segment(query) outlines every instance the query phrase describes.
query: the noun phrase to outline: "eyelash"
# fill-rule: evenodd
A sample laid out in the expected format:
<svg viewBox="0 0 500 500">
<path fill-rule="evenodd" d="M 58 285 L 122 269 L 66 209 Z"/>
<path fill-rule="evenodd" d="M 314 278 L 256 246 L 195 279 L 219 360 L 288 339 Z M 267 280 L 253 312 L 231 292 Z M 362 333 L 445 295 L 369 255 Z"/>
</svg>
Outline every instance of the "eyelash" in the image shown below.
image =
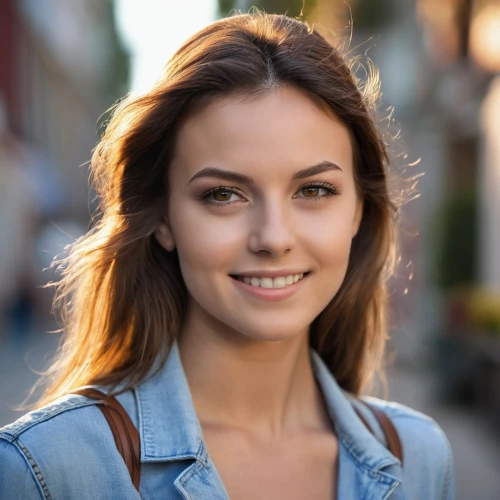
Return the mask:
<svg viewBox="0 0 500 500">
<path fill-rule="evenodd" d="M 300 198 L 310 201 L 319 201 L 325 198 L 332 196 L 340 195 L 341 194 L 338 188 L 329 183 L 324 181 L 318 182 L 314 182 L 314 181 L 303 185 L 299 188 L 298 192 L 304 189 L 311 188 L 325 189 L 327 193 L 323 195 L 309 198 L 310 197 L 302 197 Z M 235 194 L 243 197 L 241 191 L 235 188 L 223 186 L 217 186 L 219 187 L 212 188 L 202 194 L 199 198 L 202 201 L 209 204 L 217 206 L 225 206 L 234 203 L 235 201 L 224 202 L 216 201 L 209 201 L 207 197 L 219 191 L 222 191 Z"/>
</svg>

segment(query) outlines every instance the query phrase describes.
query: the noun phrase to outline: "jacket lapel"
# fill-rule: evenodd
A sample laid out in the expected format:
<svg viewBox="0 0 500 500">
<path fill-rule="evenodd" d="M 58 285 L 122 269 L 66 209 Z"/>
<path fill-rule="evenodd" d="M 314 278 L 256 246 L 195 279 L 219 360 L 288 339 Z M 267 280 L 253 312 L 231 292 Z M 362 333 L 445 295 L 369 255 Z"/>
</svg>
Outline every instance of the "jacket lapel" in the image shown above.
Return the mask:
<svg viewBox="0 0 500 500">
<path fill-rule="evenodd" d="M 180 470 L 173 480 L 174 486 L 186 500 L 210 499 L 215 500 L 230 500 L 204 445 L 201 426 L 195 410 L 190 391 L 181 361 L 177 343 L 174 343 L 166 363 L 157 374 L 136 388 L 136 397 L 138 408 L 138 424 L 141 440 L 141 463 L 176 462 L 179 466 Z"/>
<path fill-rule="evenodd" d="M 402 485 L 402 471 L 400 461 L 390 453 L 388 449 L 373 436 L 355 412 L 350 401 L 350 396 L 342 390 L 321 358 L 315 351 L 311 349 L 311 360 L 317 381 L 320 386 L 339 441 L 339 457 L 338 500 L 350 500 L 354 498 L 377 500 L 389 498 L 396 500 L 404 500 L 404 495 Z"/>
<path fill-rule="evenodd" d="M 342 442 L 339 451 L 339 473 L 337 490 L 338 494 L 338 500 L 365 499 L 376 500 L 384 500 L 388 498 L 392 500 L 404 500 L 405 497 L 401 487 L 401 482 L 398 478 L 399 474 L 397 470 L 392 473 L 364 467 L 363 465 L 358 463 L 349 453 Z"/>
<path fill-rule="evenodd" d="M 229 500 L 229 497 L 221 480 L 212 462 L 208 461 L 205 465 L 200 462 L 196 462 L 191 465 L 181 474 L 177 478 L 174 483 L 177 489 L 186 500 L 210 499 L 211 500 Z"/>
</svg>

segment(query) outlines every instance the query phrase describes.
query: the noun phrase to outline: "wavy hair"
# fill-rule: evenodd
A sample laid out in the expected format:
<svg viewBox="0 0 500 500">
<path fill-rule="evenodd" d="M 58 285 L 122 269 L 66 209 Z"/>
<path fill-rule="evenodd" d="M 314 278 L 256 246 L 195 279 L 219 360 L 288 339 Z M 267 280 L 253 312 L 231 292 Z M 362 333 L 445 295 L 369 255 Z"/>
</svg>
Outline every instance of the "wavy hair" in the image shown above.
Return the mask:
<svg viewBox="0 0 500 500">
<path fill-rule="evenodd" d="M 178 333 L 188 297 L 176 253 L 165 251 L 156 240 L 154 232 L 164 214 L 168 192 L 167 175 L 180 123 L 211 99 L 222 95 L 259 93 L 286 86 L 301 90 L 338 118 L 350 131 L 354 155 L 354 176 L 357 189 L 364 201 L 362 222 L 353 242 L 346 276 L 337 294 L 311 325 L 310 344 L 324 360 L 342 388 L 359 395 L 377 371 L 381 372 L 387 333 L 387 281 L 394 269 L 397 237 L 398 205 L 389 195 L 389 160 L 383 137 L 376 127 L 375 108 L 379 98 L 379 83 L 375 72 L 364 85 L 359 84 L 346 57 L 314 29 L 297 19 L 257 12 L 223 19 L 211 24 L 187 40 L 167 64 L 160 78 L 146 94 L 126 97 L 115 109 L 91 159 L 91 183 L 100 200 L 99 219 L 88 233 L 72 244 L 66 257 L 56 262 L 61 274 L 59 282 L 47 285 L 56 287 L 53 311 L 61 323 L 62 343 L 54 362 L 45 374 L 50 383 L 36 405 L 41 406 L 83 385 L 94 384 L 111 386 L 121 392 L 145 380 L 158 359 L 163 364 Z"/>
</svg>

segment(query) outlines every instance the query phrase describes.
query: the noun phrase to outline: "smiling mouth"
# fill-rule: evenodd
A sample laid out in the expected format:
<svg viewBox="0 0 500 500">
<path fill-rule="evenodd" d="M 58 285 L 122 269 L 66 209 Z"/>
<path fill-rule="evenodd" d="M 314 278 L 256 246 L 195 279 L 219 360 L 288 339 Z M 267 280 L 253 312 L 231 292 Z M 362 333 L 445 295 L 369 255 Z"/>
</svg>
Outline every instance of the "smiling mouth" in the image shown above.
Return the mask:
<svg viewBox="0 0 500 500">
<path fill-rule="evenodd" d="M 306 276 L 310 274 L 310 272 L 305 272 L 307 273 L 302 273 L 293 275 L 289 275 L 281 277 L 272 278 L 268 277 L 250 277 L 246 276 L 230 275 L 233 279 L 243 282 L 248 285 L 256 287 L 267 288 L 269 289 L 274 288 L 283 288 L 295 284 Z"/>
</svg>

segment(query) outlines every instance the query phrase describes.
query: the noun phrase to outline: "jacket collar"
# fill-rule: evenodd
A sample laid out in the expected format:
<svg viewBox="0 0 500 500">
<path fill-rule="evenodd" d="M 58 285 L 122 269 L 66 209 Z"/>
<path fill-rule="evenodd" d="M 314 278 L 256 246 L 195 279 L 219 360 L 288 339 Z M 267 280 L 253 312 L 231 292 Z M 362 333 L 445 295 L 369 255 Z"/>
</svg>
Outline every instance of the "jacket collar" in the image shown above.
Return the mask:
<svg viewBox="0 0 500 500">
<path fill-rule="evenodd" d="M 206 460 L 203 443 L 201 426 L 195 411 L 189 387 L 181 361 L 177 343 L 174 343 L 166 363 L 155 376 L 146 380 L 135 389 L 138 407 L 139 429 L 141 444 L 141 462 L 178 460 L 191 458 L 199 460 Z"/>
<path fill-rule="evenodd" d="M 388 450 L 367 428 L 355 412 L 351 402 L 353 396 L 340 388 L 332 374 L 322 359 L 315 351 L 311 349 L 312 366 L 317 380 L 321 388 L 327 407 L 335 427 L 338 437 L 349 452 L 360 463 L 366 467 L 377 471 L 390 465 L 400 465 L 400 461 L 395 457 Z"/>
<path fill-rule="evenodd" d="M 180 357 L 178 346 L 174 343 L 166 363 L 155 376 L 146 380 L 135 389 L 138 408 L 138 419 L 141 444 L 141 462 L 171 461 L 193 459 L 197 472 L 181 475 L 176 482 L 179 488 L 186 487 L 187 477 L 198 476 L 198 480 L 204 481 L 200 474 L 211 474 L 212 484 L 218 484 L 218 492 L 224 491 L 221 481 L 209 459 L 208 454 L 203 442 L 202 429 L 195 411 L 191 395 Z M 392 455 L 368 430 L 353 409 L 350 399 L 352 396 L 342 390 L 321 358 L 315 351 L 311 349 L 311 359 L 314 372 L 336 430 L 339 441 L 339 493 L 345 488 L 345 496 L 341 494 L 338 498 L 352 498 L 354 483 L 362 496 L 368 489 L 374 498 L 383 498 L 400 484 L 402 474 L 399 460 Z M 219 498 L 214 489 L 213 498 Z M 222 493 L 220 498 L 226 498 Z"/>
<path fill-rule="evenodd" d="M 401 463 L 367 428 L 353 409 L 352 401 L 354 396 L 341 389 L 330 371 L 321 358 L 315 351 L 311 350 L 312 365 L 317 380 L 321 388 L 326 404 L 334 425 L 339 442 L 338 499 L 358 498 L 385 499 L 402 483 L 402 472 Z M 397 498 L 403 500 L 405 496 L 403 491 L 399 490 Z"/>
</svg>

